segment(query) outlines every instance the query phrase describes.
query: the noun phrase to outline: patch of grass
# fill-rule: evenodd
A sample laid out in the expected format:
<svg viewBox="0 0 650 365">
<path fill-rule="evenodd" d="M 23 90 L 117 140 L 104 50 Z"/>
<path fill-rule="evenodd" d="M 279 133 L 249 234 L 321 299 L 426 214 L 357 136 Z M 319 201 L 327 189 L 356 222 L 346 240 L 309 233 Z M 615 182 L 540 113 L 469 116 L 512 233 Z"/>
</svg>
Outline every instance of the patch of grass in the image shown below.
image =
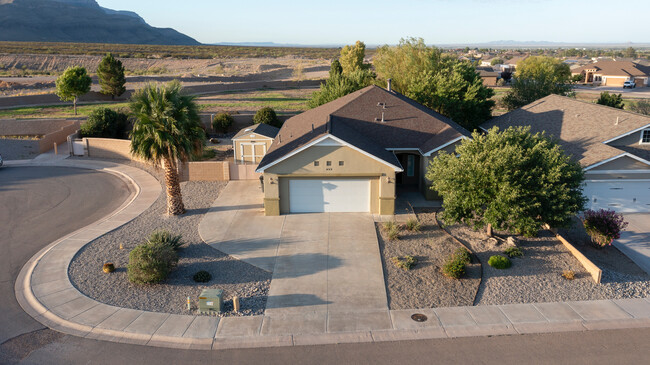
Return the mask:
<svg viewBox="0 0 650 365">
<path fill-rule="evenodd" d="M 412 256 L 408 255 L 401 257 L 392 257 L 391 260 L 393 264 L 397 267 L 407 271 L 417 264 L 417 259 Z"/>
<path fill-rule="evenodd" d="M 39 140 L 43 138 L 43 135 L 0 135 L 0 139 L 5 139 L 24 140 Z"/>
<path fill-rule="evenodd" d="M 511 258 L 524 256 L 523 255 L 523 251 L 520 248 L 516 247 L 508 247 L 504 252 L 507 256 Z"/>
<path fill-rule="evenodd" d="M 406 229 L 413 232 L 419 232 L 421 229 L 421 225 L 417 218 L 409 218 L 406 223 Z"/>
<path fill-rule="evenodd" d="M 488 263 L 491 267 L 493 267 L 497 269 L 506 269 L 510 267 L 511 265 L 511 261 L 506 257 L 498 255 L 494 255 L 489 258 Z"/>
<path fill-rule="evenodd" d="M 70 118 L 75 117 L 73 108 L 72 104 L 68 105 L 56 105 L 32 107 L 24 107 L 12 109 L 0 110 L 0 119 L 40 118 Z M 105 107 L 115 110 L 123 108 L 128 108 L 128 103 L 101 103 L 97 104 L 79 105 L 77 107 L 78 114 L 76 117 L 88 117 L 92 111 L 98 108 Z"/>
<path fill-rule="evenodd" d="M 384 230 L 386 233 L 390 241 L 394 241 L 399 239 L 400 235 L 401 228 L 400 227 L 397 223 L 393 221 L 388 221 L 390 222 L 385 222 L 383 225 Z"/>
</svg>

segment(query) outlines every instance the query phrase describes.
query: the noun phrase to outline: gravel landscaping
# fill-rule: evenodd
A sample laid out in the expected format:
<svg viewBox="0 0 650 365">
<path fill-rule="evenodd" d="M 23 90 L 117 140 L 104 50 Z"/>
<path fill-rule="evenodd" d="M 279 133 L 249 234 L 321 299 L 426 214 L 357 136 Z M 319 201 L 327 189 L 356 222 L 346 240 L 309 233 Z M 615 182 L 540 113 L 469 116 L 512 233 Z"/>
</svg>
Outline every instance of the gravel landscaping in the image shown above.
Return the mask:
<svg viewBox="0 0 650 365">
<path fill-rule="evenodd" d="M 203 242 L 198 233 L 198 226 L 204 214 L 225 186 L 227 182 L 186 182 L 181 184 L 183 197 L 187 213 L 179 217 L 170 217 L 165 214 L 166 202 L 164 191 L 152 206 L 137 218 L 121 227 L 91 242 L 78 252 L 69 267 L 70 280 L 76 288 L 86 295 L 103 303 L 134 309 L 177 314 L 196 314 L 195 309 L 191 312 L 187 311 L 186 300 L 188 296 L 192 298 L 193 307 L 196 308 L 198 297 L 203 288 L 219 288 L 224 290 L 224 301 L 225 311 L 221 316 L 238 315 L 259 315 L 264 311 L 271 279 L 271 273 L 245 263 L 212 248 Z M 129 251 L 143 241 L 156 229 L 166 229 L 173 233 L 182 235 L 185 245 L 179 251 L 180 259 L 177 266 L 164 283 L 153 285 L 136 285 L 129 282 L 126 273 Z M 208 283 L 195 283 L 191 277 L 200 270 L 207 270 L 213 277 Z M 233 313 L 231 297 L 239 296 L 241 304 L 241 313 Z M 102 266 L 106 262 L 115 263 L 116 271 L 110 274 L 103 273 Z M 160 172 L 154 170 L 153 172 L 160 180 Z M 123 244 L 123 250 L 118 247 Z M 145 168 L 151 172 L 151 168 Z"/>
<path fill-rule="evenodd" d="M 490 256 L 504 253 L 505 245 L 496 246 L 490 243 L 484 231 L 475 231 L 464 225 L 453 225 L 445 227 L 448 231 L 475 252 L 482 264 L 483 278 L 476 300 L 476 305 L 587 300 L 630 298 L 650 296 L 650 278 L 612 246 L 599 252 L 600 259 L 595 262 L 603 268 L 602 284 L 596 284 L 580 264 L 556 238 L 550 231 L 540 231 L 538 237 L 529 238 L 519 237 L 519 246 L 523 252 L 524 256 L 511 259 L 513 265 L 508 269 L 500 270 L 490 267 L 487 263 Z M 575 280 L 568 280 L 561 276 L 564 270 L 572 270 L 575 274 Z"/>
<path fill-rule="evenodd" d="M 421 232 L 410 232 L 403 228 L 399 240 L 390 241 L 381 223 L 377 223 L 377 230 L 389 305 L 390 309 L 430 308 L 435 307 L 458 306 L 472 306 L 480 281 L 480 265 L 475 262 L 466 267 L 467 272 L 464 278 L 458 280 L 449 278 L 442 274 L 441 269 L 446 259 L 462 245 L 456 242 L 436 224 L 435 211 L 422 209 L 416 213 L 421 225 Z M 401 257 L 408 255 L 415 257 L 418 261 L 414 267 L 407 271 L 395 266 L 390 258 L 397 256 Z"/>
</svg>

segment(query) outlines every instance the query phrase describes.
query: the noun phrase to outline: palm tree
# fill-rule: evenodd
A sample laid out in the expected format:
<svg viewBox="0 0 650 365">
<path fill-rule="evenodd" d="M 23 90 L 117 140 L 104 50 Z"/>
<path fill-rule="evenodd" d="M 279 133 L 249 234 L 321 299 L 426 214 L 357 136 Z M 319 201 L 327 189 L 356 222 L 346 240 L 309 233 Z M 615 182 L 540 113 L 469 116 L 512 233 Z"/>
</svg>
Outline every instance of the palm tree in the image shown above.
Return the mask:
<svg viewBox="0 0 650 365">
<path fill-rule="evenodd" d="M 183 94 L 180 82 L 174 81 L 164 85 L 156 84 L 149 84 L 134 93 L 130 102 L 130 107 L 132 114 L 136 119 L 131 134 L 131 153 L 153 163 L 157 166 L 161 165 L 164 169 L 167 199 L 167 213 L 171 215 L 179 215 L 185 212 L 180 186 L 180 182 L 178 170 L 178 161 L 186 162 L 193 153 L 200 153 L 204 145 L 205 135 L 201 125 L 198 109 L 193 97 Z"/>
</svg>

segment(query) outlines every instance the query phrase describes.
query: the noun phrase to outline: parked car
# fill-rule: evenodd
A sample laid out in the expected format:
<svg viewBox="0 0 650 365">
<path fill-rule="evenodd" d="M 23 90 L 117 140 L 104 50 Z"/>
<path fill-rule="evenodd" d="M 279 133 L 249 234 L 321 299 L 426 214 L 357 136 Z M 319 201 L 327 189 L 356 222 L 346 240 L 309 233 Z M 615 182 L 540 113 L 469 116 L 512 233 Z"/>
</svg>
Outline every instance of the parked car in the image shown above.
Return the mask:
<svg viewBox="0 0 650 365">
<path fill-rule="evenodd" d="M 625 81 L 623 85 L 623 88 L 634 88 L 636 87 L 636 83 L 633 81 Z"/>
</svg>

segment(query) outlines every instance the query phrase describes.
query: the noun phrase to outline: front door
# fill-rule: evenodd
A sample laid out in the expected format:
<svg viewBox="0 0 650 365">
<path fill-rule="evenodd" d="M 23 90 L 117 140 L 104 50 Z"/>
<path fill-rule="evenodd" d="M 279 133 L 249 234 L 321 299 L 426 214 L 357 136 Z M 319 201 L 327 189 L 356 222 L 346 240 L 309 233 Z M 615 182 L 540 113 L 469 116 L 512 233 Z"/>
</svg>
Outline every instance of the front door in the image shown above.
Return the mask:
<svg viewBox="0 0 650 365">
<path fill-rule="evenodd" d="M 420 173 L 420 156 L 415 154 L 398 154 L 397 156 L 404 170 L 403 172 L 397 174 L 397 183 L 404 185 L 418 185 Z"/>
</svg>

